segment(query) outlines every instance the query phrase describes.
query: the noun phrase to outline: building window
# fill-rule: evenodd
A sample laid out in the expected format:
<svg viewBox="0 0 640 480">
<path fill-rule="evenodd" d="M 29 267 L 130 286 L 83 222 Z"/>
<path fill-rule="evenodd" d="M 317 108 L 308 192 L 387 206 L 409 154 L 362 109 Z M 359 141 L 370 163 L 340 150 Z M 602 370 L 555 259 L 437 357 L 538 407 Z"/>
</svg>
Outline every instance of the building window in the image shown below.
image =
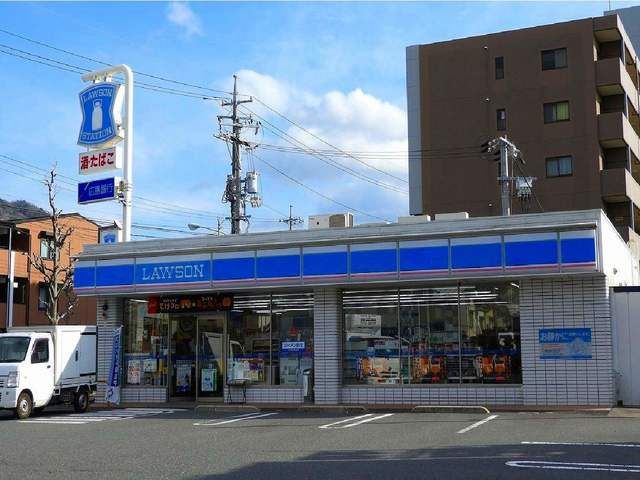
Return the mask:
<svg viewBox="0 0 640 480">
<path fill-rule="evenodd" d="M 552 123 L 564 121 L 568 121 L 570 119 L 569 106 L 569 101 L 562 101 L 560 102 L 547 103 L 543 105 L 544 115 L 544 123 Z"/>
<path fill-rule="evenodd" d="M 345 384 L 387 385 L 406 384 L 458 384 L 462 383 L 515 384 L 522 382 L 520 352 L 519 289 L 517 283 L 482 283 L 475 285 L 447 286 L 434 288 L 368 291 L 344 291 L 343 298 L 345 320 L 343 378 Z"/>
<path fill-rule="evenodd" d="M 504 57 L 500 56 L 502 57 L 495 57 L 495 79 L 503 79 L 504 77 Z"/>
<path fill-rule="evenodd" d="M 52 237 L 44 236 L 46 237 L 41 237 L 40 242 L 40 257 L 43 259 L 53 260 L 54 258 L 55 248 L 54 243 Z M 58 253 L 58 259 L 59 257 L 59 251 Z"/>
<path fill-rule="evenodd" d="M 36 340 L 31 358 L 31 364 L 42 363 L 49 363 L 49 340 L 45 339 Z"/>
<path fill-rule="evenodd" d="M 506 126 L 506 110 L 504 109 L 499 109 L 497 110 L 496 111 L 496 119 L 497 125 L 496 127 L 498 131 L 505 131 L 507 127 Z"/>
<path fill-rule="evenodd" d="M 561 48 L 557 49 L 547 50 L 541 52 L 542 66 L 542 70 L 547 70 L 558 69 L 567 67 L 567 52 L 566 48 Z"/>
<path fill-rule="evenodd" d="M 27 278 L 14 277 L 13 304 L 26 304 L 27 290 Z M 7 303 L 7 284 L 8 278 L 5 274 L 4 276 L 0 276 L 0 303 Z"/>
<path fill-rule="evenodd" d="M 38 289 L 38 310 L 42 311 L 46 310 L 50 300 L 49 290 L 47 284 L 39 284 Z"/>
<path fill-rule="evenodd" d="M 548 178 L 556 177 L 571 176 L 573 172 L 572 169 L 572 156 L 560 156 L 558 157 L 552 157 L 546 159 L 546 174 Z"/>
</svg>

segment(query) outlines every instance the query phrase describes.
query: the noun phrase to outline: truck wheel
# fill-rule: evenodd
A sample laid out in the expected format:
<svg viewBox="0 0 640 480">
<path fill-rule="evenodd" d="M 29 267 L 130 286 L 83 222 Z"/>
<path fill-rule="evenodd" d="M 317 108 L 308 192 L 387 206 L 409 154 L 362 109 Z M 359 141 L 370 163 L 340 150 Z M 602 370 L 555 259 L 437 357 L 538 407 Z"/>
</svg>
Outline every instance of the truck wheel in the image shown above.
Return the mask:
<svg viewBox="0 0 640 480">
<path fill-rule="evenodd" d="M 89 395 L 88 391 L 83 389 L 76 393 L 74 400 L 74 411 L 78 413 L 83 413 L 87 411 L 89 406 Z"/>
<path fill-rule="evenodd" d="M 30 394 L 26 392 L 22 392 L 19 396 L 17 402 L 15 413 L 18 419 L 27 419 L 31 414 L 33 410 L 33 402 Z"/>
</svg>

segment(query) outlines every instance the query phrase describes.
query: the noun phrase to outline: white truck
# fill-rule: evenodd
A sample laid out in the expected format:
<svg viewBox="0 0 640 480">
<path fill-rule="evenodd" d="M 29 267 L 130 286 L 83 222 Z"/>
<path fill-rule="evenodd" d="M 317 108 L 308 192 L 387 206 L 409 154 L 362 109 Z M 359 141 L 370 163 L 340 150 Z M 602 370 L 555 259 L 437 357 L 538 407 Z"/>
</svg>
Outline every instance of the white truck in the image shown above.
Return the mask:
<svg viewBox="0 0 640 480">
<path fill-rule="evenodd" d="M 10 328 L 8 333 L 0 334 L 0 409 L 12 409 L 20 420 L 27 418 L 35 411 L 39 411 L 50 405 L 61 403 L 74 406 L 75 412 L 85 412 L 94 399 L 97 386 L 96 380 L 97 340 L 95 326 L 47 326 L 45 327 L 18 327 Z"/>
</svg>

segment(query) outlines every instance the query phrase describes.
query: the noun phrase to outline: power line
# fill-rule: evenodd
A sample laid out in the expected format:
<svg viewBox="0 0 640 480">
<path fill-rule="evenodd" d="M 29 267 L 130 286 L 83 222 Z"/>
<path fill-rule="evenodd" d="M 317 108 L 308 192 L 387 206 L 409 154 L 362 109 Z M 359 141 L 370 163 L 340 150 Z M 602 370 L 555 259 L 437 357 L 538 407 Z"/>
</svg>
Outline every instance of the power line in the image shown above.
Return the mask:
<svg viewBox="0 0 640 480">
<path fill-rule="evenodd" d="M 22 50 L 2 44 L 0 44 L 0 53 L 1 53 L 22 59 L 76 74 L 82 74 L 92 71 L 87 68 L 71 64 L 47 57 Z M 196 98 L 202 100 L 219 100 L 223 97 L 215 96 L 206 96 L 199 93 L 186 91 L 138 81 L 134 81 L 134 85 L 139 88 L 155 91 L 162 93 L 192 98 Z M 11 53 L 1 48 L 13 50 Z M 119 85 L 120 82 L 113 82 Z"/>
<path fill-rule="evenodd" d="M 242 107 L 260 119 L 262 123 L 262 127 L 272 132 L 273 134 L 294 145 L 299 144 L 312 156 L 327 164 L 359 179 L 382 188 L 393 191 L 397 193 L 408 194 L 408 192 L 394 185 L 389 184 L 368 176 L 357 171 L 334 160 L 330 157 L 321 153 L 310 147 L 303 142 L 288 134 L 275 125 L 246 107 Z"/>
<path fill-rule="evenodd" d="M 368 167 L 378 172 L 391 177 L 404 183 L 408 183 L 406 180 L 390 173 L 376 167 L 347 152 L 332 144 L 302 126 L 259 99 L 254 97 L 256 101 L 262 105 L 270 111 L 298 128 L 314 138 L 347 156 Z"/>
<path fill-rule="evenodd" d="M 106 62 L 90 57 L 57 47 L 47 43 L 33 39 L 23 35 L 0 28 L 0 32 L 26 41 L 56 51 L 105 66 L 113 66 Z M 231 95 L 231 93 L 227 91 L 197 85 L 166 78 L 158 75 L 146 73 L 134 70 L 133 72 L 138 75 L 178 85 L 185 86 L 227 95 Z"/>
<path fill-rule="evenodd" d="M 273 165 L 267 161 L 263 159 L 254 153 L 254 157 L 274 170 L 291 181 L 319 196 L 334 203 L 347 209 L 371 218 L 373 218 L 387 222 L 388 220 L 378 216 L 366 212 L 350 206 L 332 198 L 332 197 L 326 195 L 313 188 L 308 186 L 299 180 L 289 175 L 283 171 Z"/>
</svg>

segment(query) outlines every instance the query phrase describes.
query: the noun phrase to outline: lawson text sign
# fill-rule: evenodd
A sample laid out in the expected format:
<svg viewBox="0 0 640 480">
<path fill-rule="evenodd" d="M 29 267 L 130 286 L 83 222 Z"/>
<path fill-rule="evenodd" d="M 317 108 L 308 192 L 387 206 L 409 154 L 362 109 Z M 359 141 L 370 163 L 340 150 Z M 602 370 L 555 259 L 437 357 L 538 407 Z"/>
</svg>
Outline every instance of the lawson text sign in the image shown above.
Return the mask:
<svg viewBox="0 0 640 480">
<path fill-rule="evenodd" d="M 117 198 L 118 190 L 120 179 L 116 177 L 109 178 L 87 182 L 78 183 L 78 204 L 85 204 L 102 201 L 112 200 Z"/>
</svg>

